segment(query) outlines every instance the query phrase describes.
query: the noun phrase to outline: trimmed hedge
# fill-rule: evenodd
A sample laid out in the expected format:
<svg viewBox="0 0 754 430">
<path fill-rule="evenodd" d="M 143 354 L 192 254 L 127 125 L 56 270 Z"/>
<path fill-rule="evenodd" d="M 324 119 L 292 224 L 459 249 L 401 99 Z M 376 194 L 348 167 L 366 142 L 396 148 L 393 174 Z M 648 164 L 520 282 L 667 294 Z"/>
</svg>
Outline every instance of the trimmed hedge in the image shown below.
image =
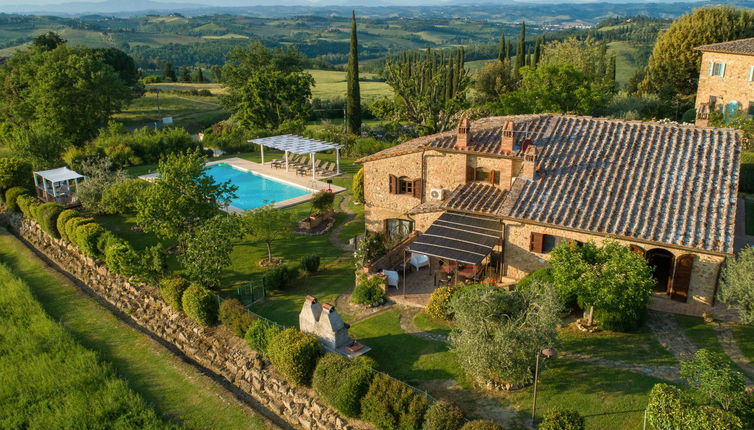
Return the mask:
<svg viewBox="0 0 754 430">
<path fill-rule="evenodd" d="M 276 325 L 262 319 L 254 319 L 245 333 L 244 338 L 249 347 L 266 357 L 268 344 L 269 344 L 270 340 L 282 330 Z"/>
<path fill-rule="evenodd" d="M 542 421 L 538 427 L 539 430 L 585 430 L 585 425 L 584 419 L 576 410 L 570 409 L 556 409 L 549 409 L 545 414 Z"/>
<path fill-rule="evenodd" d="M 185 291 L 189 286 L 188 281 L 180 277 L 176 277 L 172 278 L 168 278 L 164 279 L 159 282 L 159 287 L 162 297 L 169 306 L 175 310 L 180 312 L 183 310 L 182 303 L 182 298 Z"/>
<path fill-rule="evenodd" d="M 117 239 L 109 243 L 105 251 L 105 263 L 111 272 L 122 276 L 129 277 L 136 276 L 139 272 L 139 256 L 133 248 L 128 243 L 121 239 Z"/>
<path fill-rule="evenodd" d="M 445 400 L 439 400 L 431 405 L 427 410 L 424 417 L 424 422 L 422 430 L 459 430 L 462 426 L 464 422 L 464 416 L 462 410 L 454 404 Z"/>
<path fill-rule="evenodd" d="M 344 415 L 350 417 L 358 417 L 361 412 L 361 400 L 368 391 L 370 383 L 374 375 L 370 368 L 369 363 L 361 360 L 348 361 L 338 354 L 328 353 L 317 363 L 312 379 L 312 386 L 322 399 Z"/>
<path fill-rule="evenodd" d="M 321 261 L 320 256 L 316 255 L 303 256 L 300 262 L 300 268 L 310 274 L 316 273 L 318 271 Z"/>
<path fill-rule="evenodd" d="M 65 236 L 67 237 L 68 241 L 75 245 L 76 245 L 76 233 L 75 233 L 79 226 L 90 223 L 94 222 L 93 218 L 76 217 L 74 218 L 70 218 L 66 223 L 64 228 L 65 230 Z"/>
<path fill-rule="evenodd" d="M 18 206 L 17 201 L 18 197 L 29 194 L 29 190 L 23 187 L 13 187 L 5 191 L 5 204 L 6 208 L 10 211 L 17 212 L 20 210 Z"/>
<path fill-rule="evenodd" d="M 77 218 L 81 215 L 79 212 L 73 209 L 66 209 L 61 212 L 58 217 L 56 221 L 56 228 L 59 235 L 64 241 L 70 241 L 66 233 L 65 225 L 70 219 Z"/>
<path fill-rule="evenodd" d="M 270 268 L 263 273 L 262 278 L 262 284 L 266 290 L 281 290 L 289 286 L 292 281 L 298 276 L 298 270 L 284 265 L 274 267 Z"/>
<path fill-rule="evenodd" d="M 379 374 L 371 382 L 368 392 L 361 402 L 362 419 L 371 423 L 379 429 L 417 429 L 422 427 L 422 420 L 429 401 L 404 384 L 385 375 Z"/>
<path fill-rule="evenodd" d="M 490 421 L 484 420 L 475 420 L 466 423 L 460 430 L 506 430 L 502 426 L 496 423 Z"/>
<path fill-rule="evenodd" d="M 450 301 L 453 295 L 458 289 L 456 286 L 445 286 L 441 286 L 435 289 L 430 296 L 430 298 L 425 307 L 425 313 L 432 318 L 440 320 L 448 321 L 452 320 L 452 314 L 449 307 Z"/>
<path fill-rule="evenodd" d="M 243 337 L 255 318 L 247 311 L 245 306 L 238 299 L 226 299 L 221 302 L 219 306 L 219 321 L 238 337 Z"/>
<path fill-rule="evenodd" d="M 73 239 L 72 242 L 86 255 L 93 258 L 105 257 L 104 256 L 97 247 L 99 237 L 107 231 L 102 226 L 94 222 L 79 224 L 74 231 L 72 236 L 69 236 Z"/>
<path fill-rule="evenodd" d="M 54 202 L 47 202 L 39 206 L 36 211 L 37 216 L 36 220 L 44 231 L 53 237 L 58 238 L 60 237 L 57 227 L 57 220 L 63 209 L 61 206 Z"/>
<path fill-rule="evenodd" d="M 38 206 L 39 204 L 38 200 L 34 196 L 28 195 L 21 195 L 17 197 L 16 202 L 18 208 L 25 218 L 34 219 L 32 212 L 34 206 Z"/>
<path fill-rule="evenodd" d="M 213 324 L 217 321 L 218 311 L 218 303 L 211 291 L 200 285 L 193 283 L 184 291 L 182 298 L 182 307 L 187 316 L 203 326 L 208 326 Z"/>
<path fill-rule="evenodd" d="M 323 353 L 322 347 L 319 342 L 317 337 L 300 331 L 294 328 L 288 328 L 273 336 L 267 347 L 267 355 L 270 361 L 281 374 L 293 385 L 309 385 L 318 359 Z"/>
</svg>

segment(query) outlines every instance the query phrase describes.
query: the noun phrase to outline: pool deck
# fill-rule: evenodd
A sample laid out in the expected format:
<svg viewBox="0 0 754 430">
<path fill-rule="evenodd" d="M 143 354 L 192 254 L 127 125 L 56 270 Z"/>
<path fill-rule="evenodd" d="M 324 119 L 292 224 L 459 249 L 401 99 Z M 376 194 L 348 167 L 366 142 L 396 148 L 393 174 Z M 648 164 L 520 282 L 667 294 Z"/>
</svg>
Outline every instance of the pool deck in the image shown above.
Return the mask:
<svg viewBox="0 0 754 430">
<path fill-rule="evenodd" d="M 207 166 L 223 163 L 228 164 L 240 170 L 253 172 L 266 178 L 291 185 L 302 187 L 311 191 L 306 195 L 274 203 L 274 208 L 285 208 L 311 200 L 314 194 L 321 190 L 331 189 L 333 193 L 337 194 L 346 190 L 345 188 L 332 184 L 328 184 L 319 179 L 315 180 L 308 176 L 301 176 L 292 171 L 288 171 L 281 169 L 272 168 L 267 164 L 264 165 L 236 157 L 226 159 L 208 162 Z M 227 211 L 233 213 L 240 213 L 245 211 L 233 206 L 228 206 Z"/>
</svg>

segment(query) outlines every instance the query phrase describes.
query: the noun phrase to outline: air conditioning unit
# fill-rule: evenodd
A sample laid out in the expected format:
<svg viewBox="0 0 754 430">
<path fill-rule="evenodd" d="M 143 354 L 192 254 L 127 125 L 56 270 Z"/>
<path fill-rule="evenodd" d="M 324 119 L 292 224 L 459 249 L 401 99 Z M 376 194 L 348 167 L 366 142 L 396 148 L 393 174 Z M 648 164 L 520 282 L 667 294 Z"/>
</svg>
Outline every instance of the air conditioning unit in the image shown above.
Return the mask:
<svg viewBox="0 0 754 430">
<path fill-rule="evenodd" d="M 429 195 L 429 199 L 431 200 L 440 201 L 444 199 L 444 192 L 445 190 L 441 188 L 432 188 L 430 191 Z"/>
</svg>

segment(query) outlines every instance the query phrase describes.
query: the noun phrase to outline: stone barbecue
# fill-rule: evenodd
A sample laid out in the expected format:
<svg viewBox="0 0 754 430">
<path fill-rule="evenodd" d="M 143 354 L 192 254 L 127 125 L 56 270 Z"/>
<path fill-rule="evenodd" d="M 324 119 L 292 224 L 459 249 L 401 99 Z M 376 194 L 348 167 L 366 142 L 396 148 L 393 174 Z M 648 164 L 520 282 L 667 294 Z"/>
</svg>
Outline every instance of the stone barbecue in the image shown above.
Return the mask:
<svg viewBox="0 0 754 430">
<path fill-rule="evenodd" d="M 325 348 L 336 351 L 350 358 L 362 355 L 370 350 L 370 348 L 350 338 L 348 334 L 349 325 L 345 323 L 333 305 L 326 303 L 320 304 L 316 298 L 312 296 L 307 296 L 302 307 L 299 317 L 299 327 L 301 331 L 317 336 Z"/>
</svg>

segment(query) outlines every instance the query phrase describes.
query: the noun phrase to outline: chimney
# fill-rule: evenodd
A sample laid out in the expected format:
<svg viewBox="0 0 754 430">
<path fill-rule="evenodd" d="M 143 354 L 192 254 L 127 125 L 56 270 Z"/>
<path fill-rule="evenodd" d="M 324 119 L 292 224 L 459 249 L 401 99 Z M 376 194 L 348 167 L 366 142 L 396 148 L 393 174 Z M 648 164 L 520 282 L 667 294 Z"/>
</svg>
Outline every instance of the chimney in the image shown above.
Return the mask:
<svg viewBox="0 0 754 430">
<path fill-rule="evenodd" d="M 464 117 L 459 123 L 457 133 L 457 139 L 455 147 L 459 149 L 464 149 L 468 148 L 470 141 L 470 125 L 468 119 Z"/>
<path fill-rule="evenodd" d="M 503 127 L 502 133 L 501 152 L 504 153 L 512 153 L 514 146 L 516 142 L 516 136 L 514 132 L 514 123 L 511 121 L 507 121 Z"/>
<path fill-rule="evenodd" d="M 524 159 L 522 169 L 522 177 L 528 179 L 533 180 L 537 169 L 538 153 L 537 148 L 534 144 L 529 144 L 527 149 L 524 155 Z"/>
</svg>

